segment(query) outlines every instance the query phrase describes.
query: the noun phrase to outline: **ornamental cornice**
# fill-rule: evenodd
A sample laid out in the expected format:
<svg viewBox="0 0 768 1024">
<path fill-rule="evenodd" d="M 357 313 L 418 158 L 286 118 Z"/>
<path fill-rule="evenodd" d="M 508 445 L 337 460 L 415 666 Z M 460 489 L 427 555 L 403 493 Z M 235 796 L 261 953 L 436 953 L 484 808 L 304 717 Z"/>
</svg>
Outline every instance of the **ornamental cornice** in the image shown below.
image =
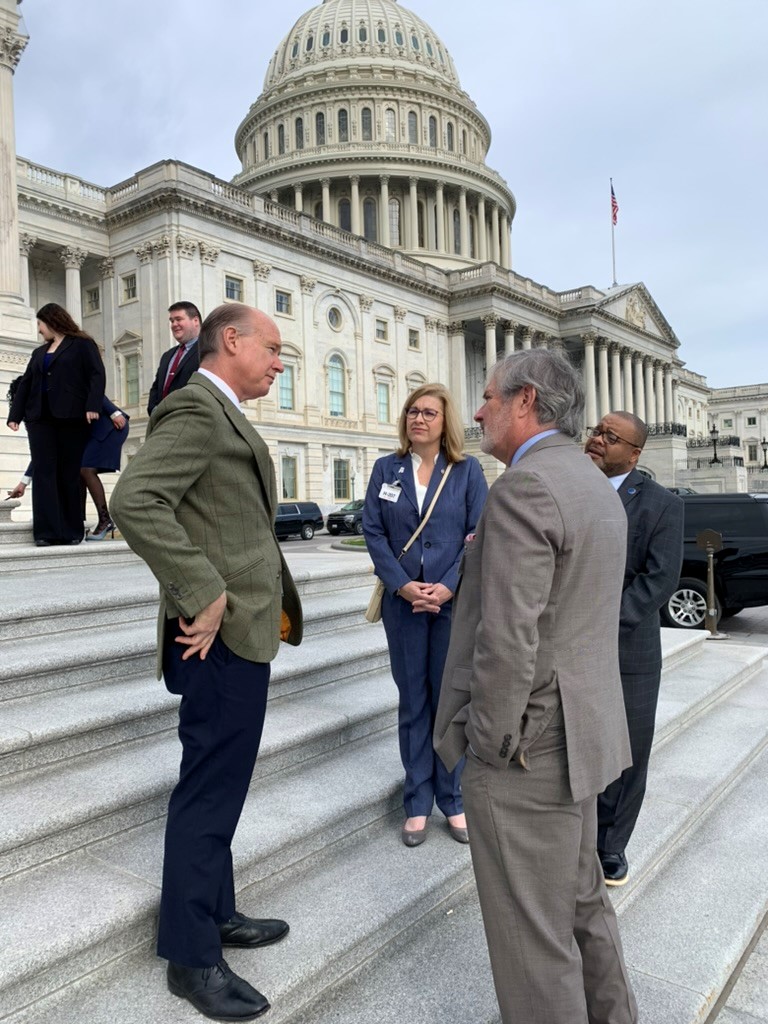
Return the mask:
<svg viewBox="0 0 768 1024">
<path fill-rule="evenodd" d="M 29 40 L 28 36 L 23 36 L 16 30 L 10 26 L 6 26 L 4 31 L 0 31 L 0 65 L 9 69 L 14 72 L 18 64 L 22 54 Z"/>
<path fill-rule="evenodd" d="M 90 226 L 97 225 L 103 229 L 106 222 L 106 214 L 83 209 L 56 201 L 53 197 L 45 197 L 18 189 L 18 210 L 24 209 L 34 214 L 39 214 L 61 220 L 78 225 Z"/>
<path fill-rule="evenodd" d="M 626 331 L 628 328 L 634 334 L 642 336 L 658 344 L 662 344 L 677 350 L 680 346 L 679 340 L 670 338 L 665 331 L 660 335 L 650 332 L 647 328 L 643 329 L 637 326 L 629 324 L 626 320 L 604 309 L 594 309 L 593 314 L 595 317 L 619 327 Z"/>
<path fill-rule="evenodd" d="M 67 269 L 75 269 L 79 270 L 84 262 L 88 254 L 86 250 L 81 249 L 74 246 L 67 246 L 58 254 L 61 261 Z"/>
</svg>

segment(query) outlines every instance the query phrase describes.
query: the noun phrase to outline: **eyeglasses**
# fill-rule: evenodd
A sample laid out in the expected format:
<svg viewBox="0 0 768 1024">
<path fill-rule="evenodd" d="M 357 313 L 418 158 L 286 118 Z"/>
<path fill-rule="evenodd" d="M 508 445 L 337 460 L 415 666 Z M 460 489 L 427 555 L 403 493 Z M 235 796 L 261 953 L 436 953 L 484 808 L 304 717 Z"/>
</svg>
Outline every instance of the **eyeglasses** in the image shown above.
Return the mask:
<svg viewBox="0 0 768 1024">
<path fill-rule="evenodd" d="M 406 417 L 411 420 L 416 420 L 420 414 L 426 423 L 431 423 L 442 413 L 438 410 L 427 408 L 422 409 L 413 405 L 406 410 Z"/>
<path fill-rule="evenodd" d="M 598 427 L 591 427 L 587 429 L 587 435 L 592 438 L 603 438 L 605 443 L 609 446 L 614 446 L 620 442 L 624 443 L 634 448 L 642 448 L 634 442 L 621 437 L 612 431 Z"/>
</svg>

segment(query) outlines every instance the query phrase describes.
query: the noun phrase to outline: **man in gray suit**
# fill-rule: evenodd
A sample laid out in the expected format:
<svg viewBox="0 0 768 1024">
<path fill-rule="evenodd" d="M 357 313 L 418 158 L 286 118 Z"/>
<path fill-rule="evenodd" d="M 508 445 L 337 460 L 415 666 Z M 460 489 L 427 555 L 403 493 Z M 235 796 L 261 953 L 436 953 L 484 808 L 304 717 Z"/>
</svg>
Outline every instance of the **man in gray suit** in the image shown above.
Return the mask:
<svg viewBox="0 0 768 1024">
<path fill-rule="evenodd" d="M 619 887 L 628 881 L 628 866 L 625 850 L 642 806 L 654 732 L 662 664 L 659 611 L 678 585 L 683 554 L 683 500 L 635 469 L 647 438 L 646 423 L 629 412 L 615 411 L 603 417 L 589 432 L 586 453 L 610 480 L 623 503 L 629 524 L 628 544 L 619 622 L 619 651 L 621 678 L 631 745 L 632 763 L 598 798 L 598 827 L 597 844 L 606 884 Z"/>
<path fill-rule="evenodd" d="M 435 748 L 449 769 L 467 754 L 462 783 L 473 862 L 503 1024 L 635 1024 L 638 1013 L 626 971 L 614 912 L 608 898 L 596 849 L 596 795 L 630 763 L 629 746 L 618 665 L 618 618 L 626 545 L 626 517 L 615 491 L 572 441 L 581 429 L 584 398 L 580 377 L 562 356 L 542 349 L 511 354 L 494 368 L 475 418 L 483 430 L 482 448 L 509 466 L 492 487 L 474 537 L 467 540 L 435 730 Z"/>
</svg>

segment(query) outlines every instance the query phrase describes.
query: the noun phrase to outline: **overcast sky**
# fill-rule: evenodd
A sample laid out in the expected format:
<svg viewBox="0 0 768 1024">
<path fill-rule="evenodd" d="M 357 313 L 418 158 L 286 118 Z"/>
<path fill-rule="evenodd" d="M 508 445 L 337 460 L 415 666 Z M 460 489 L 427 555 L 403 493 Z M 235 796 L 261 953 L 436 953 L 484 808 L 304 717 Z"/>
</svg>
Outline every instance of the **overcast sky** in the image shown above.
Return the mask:
<svg viewBox="0 0 768 1024">
<path fill-rule="evenodd" d="M 603 289 L 611 284 L 609 179 L 612 175 L 620 209 L 616 238 L 618 283 L 644 281 L 682 343 L 680 356 L 715 387 L 768 381 L 766 311 L 768 296 L 768 113 L 768 0 L 473 0 L 411 0 L 406 6 L 429 24 L 451 52 L 463 86 L 490 124 L 494 138 L 487 163 L 507 180 L 519 204 L 512 232 L 514 270 L 559 291 L 589 283 Z M 178 158 L 228 180 L 240 169 L 233 147 L 234 131 L 260 93 L 268 61 L 297 18 L 311 6 L 302 0 L 132 0 L 128 5 L 95 0 L 25 0 L 20 8 L 30 39 L 15 79 L 17 151 L 28 159 L 109 187 L 159 159 Z"/>
</svg>

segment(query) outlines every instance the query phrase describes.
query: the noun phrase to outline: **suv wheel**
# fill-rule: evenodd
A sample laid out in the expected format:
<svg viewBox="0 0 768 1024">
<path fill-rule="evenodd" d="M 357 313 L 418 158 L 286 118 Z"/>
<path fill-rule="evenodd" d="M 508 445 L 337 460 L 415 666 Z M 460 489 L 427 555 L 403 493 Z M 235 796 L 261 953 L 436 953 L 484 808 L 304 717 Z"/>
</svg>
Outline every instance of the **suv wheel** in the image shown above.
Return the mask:
<svg viewBox="0 0 768 1024">
<path fill-rule="evenodd" d="M 668 601 L 661 609 L 661 616 L 665 625 L 680 628 L 695 629 L 704 627 L 707 605 L 707 586 L 699 580 L 692 578 L 682 578 L 679 583 L 677 588 Z M 722 613 L 720 601 L 716 598 L 716 619 L 718 623 Z"/>
<path fill-rule="evenodd" d="M 354 526 L 354 534 L 359 536 L 363 534 L 363 526 L 362 521 L 358 521 Z"/>
<path fill-rule="evenodd" d="M 302 526 L 301 531 L 301 538 L 304 540 L 309 540 L 313 539 L 315 533 L 314 528 L 311 523 L 307 523 Z"/>
</svg>

